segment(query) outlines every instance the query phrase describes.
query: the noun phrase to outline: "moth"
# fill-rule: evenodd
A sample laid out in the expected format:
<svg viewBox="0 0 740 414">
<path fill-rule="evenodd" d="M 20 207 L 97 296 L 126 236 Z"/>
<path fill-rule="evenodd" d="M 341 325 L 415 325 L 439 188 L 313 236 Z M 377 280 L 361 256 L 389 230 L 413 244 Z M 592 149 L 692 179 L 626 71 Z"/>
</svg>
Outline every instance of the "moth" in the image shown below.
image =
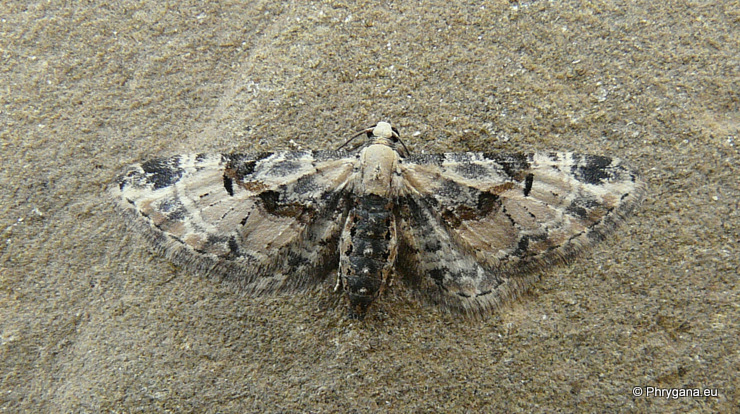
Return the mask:
<svg viewBox="0 0 740 414">
<path fill-rule="evenodd" d="M 232 281 L 252 294 L 301 289 L 335 276 L 337 289 L 346 293 L 351 317 L 363 318 L 374 301 L 397 279 L 427 300 L 466 313 L 481 314 L 522 293 L 536 278 L 536 271 L 569 259 L 584 248 L 602 239 L 639 205 L 645 186 L 636 173 L 618 159 L 565 152 L 518 154 L 471 152 L 436 154 L 410 154 L 401 141 L 398 131 L 385 121 L 375 126 L 359 133 L 367 136 L 366 142 L 354 151 L 281 151 L 246 154 L 182 155 L 154 159 L 129 167 L 109 189 L 120 210 L 157 251 L 175 263 L 193 272 Z"/>
</svg>

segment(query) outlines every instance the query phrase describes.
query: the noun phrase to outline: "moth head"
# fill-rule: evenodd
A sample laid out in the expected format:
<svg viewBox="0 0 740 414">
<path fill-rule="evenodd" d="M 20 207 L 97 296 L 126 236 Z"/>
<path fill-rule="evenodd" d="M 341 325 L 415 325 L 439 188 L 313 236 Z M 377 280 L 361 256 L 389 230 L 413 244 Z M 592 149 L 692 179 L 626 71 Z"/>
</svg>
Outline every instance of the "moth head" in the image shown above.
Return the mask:
<svg viewBox="0 0 740 414">
<path fill-rule="evenodd" d="M 399 131 L 389 123 L 381 121 L 379 122 L 373 127 L 366 130 L 368 138 L 373 139 L 373 142 L 378 143 L 386 143 L 398 151 L 401 156 L 405 156 L 409 155 L 409 151 L 405 144 L 401 141 Z M 399 142 L 403 148 L 401 149 L 397 148 Z"/>
<path fill-rule="evenodd" d="M 404 157 L 410 154 L 408 149 L 400 138 L 399 131 L 389 123 L 381 121 L 374 126 L 361 131 L 352 137 L 337 149 L 340 150 L 349 144 L 355 138 L 365 133 L 369 141 L 362 145 L 378 144 L 387 145 L 394 149 L 403 157 Z M 398 148 L 399 143 L 401 144 L 402 148 Z"/>
<path fill-rule="evenodd" d="M 399 138 L 399 134 L 396 128 L 392 127 L 390 123 L 381 121 L 376 124 L 377 125 L 367 132 L 369 137 L 384 138 L 392 141 L 397 142 Z"/>
</svg>

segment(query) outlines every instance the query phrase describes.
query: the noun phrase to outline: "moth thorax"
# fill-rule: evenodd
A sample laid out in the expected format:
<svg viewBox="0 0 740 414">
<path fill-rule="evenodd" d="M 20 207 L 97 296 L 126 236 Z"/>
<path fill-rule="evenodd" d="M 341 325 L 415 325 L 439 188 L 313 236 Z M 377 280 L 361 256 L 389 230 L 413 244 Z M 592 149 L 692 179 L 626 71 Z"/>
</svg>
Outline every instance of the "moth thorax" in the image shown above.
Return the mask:
<svg viewBox="0 0 740 414">
<path fill-rule="evenodd" d="M 388 145 L 380 144 L 376 143 L 365 148 L 360 155 L 361 180 L 359 189 L 361 194 L 372 194 L 387 197 L 391 194 L 391 181 L 393 176 L 393 172 L 396 170 L 399 156 L 397 152 Z"/>
</svg>

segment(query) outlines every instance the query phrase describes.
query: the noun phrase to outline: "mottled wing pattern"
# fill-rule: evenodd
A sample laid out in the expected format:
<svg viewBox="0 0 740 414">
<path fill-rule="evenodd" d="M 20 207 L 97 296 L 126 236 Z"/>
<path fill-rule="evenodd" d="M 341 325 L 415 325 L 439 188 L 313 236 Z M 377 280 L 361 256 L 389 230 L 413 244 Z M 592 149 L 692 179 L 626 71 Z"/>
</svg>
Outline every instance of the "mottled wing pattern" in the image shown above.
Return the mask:
<svg viewBox="0 0 740 414">
<path fill-rule="evenodd" d="M 616 159 L 560 152 L 521 155 L 465 153 L 411 156 L 401 164 L 401 187 L 397 209 L 399 221 L 399 250 L 396 268 L 403 280 L 424 292 L 435 301 L 473 314 L 497 305 L 527 288 L 536 277 L 534 271 L 548 264 L 567 260 L 584 247 L 599 241 L 639 203 L 644 189 L 636 174 Z"/>
<path fill-rule="evenodd" d="M 322 280 L 338 265 L 338 237 L 348 210 L 344 189 L 352 172 L 355 157 L 344 152 L 326 151 L 303 151 L 252 154 L 204 155 L 184 155 L 158 159 L 131 166 L 109 190 L 123 212 L 134 226 L 147 237 L 156 249 L 174 262 L 202 274 L 232 280 L 252 293 L 300 287 Z"/>
</svg>

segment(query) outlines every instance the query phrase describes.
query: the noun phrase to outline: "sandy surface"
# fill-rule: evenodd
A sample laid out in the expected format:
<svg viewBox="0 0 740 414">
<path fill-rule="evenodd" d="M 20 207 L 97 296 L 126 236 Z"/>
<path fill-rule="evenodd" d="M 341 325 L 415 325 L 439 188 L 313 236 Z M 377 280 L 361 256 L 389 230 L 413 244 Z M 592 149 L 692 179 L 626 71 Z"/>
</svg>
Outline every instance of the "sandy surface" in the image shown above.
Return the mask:
<svg viewBox="0 0 740 414">
<path fill-rule="evenodd" d="M 421 2 L 293 1 L 218 2 L 204 6 L 199 2 L 94 2 L 84 7 L 54 0 L 35 3 L 5 2 L 0 17 L 0 231 L 0 412 L 374 412 L 482 412 L 736 412 L 740 411 L 739 206 L 740 8 L 737 1 L 534 2 L 426 1 Z M 412 300 L 399 288 L 387 293 L 363 323 L 345 320 L 342 301 L 328 289 L 292 296 L 248 297 L 223 284 L 189 274 L 148 251 L 143 239 L 127 229 L 103 191 L 124 165 L 161 154 L 279 148 L 335 148 L 353 132 L 381 120 L 392 120 L 415 151 L 563 149 L 623 157 L 642 171 L 650 190 L 641 210 L 606 241 L 570 265 L 546 270 L 530 295 L 481 321 L 471 321 Z M 634 387 L 716 389 L 717 397 L 658 398 L 631 394 Z"/>
</svg>

